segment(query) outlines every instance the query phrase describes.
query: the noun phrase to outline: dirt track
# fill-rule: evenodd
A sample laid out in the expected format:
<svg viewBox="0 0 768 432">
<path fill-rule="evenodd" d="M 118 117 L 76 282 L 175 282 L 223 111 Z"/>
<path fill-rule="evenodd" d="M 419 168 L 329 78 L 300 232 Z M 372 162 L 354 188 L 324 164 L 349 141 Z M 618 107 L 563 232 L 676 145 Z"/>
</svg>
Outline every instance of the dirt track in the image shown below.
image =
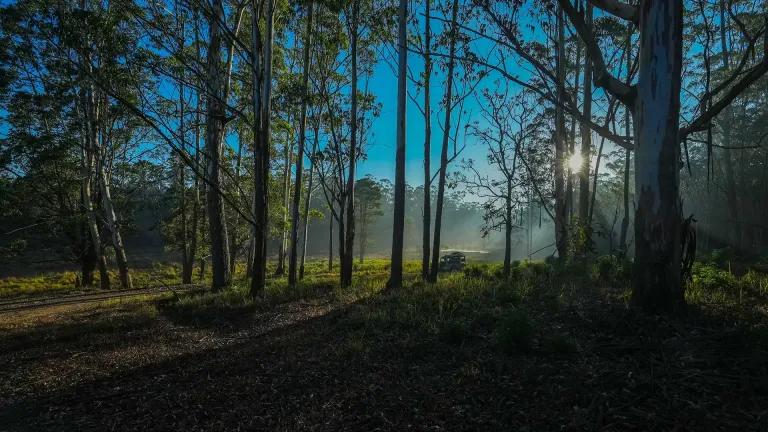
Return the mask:
<svg viewBox="0 0 768 432">
<path fill-rule="evenodd" d="M 190 284 L 187 285 L 159 286 L 127 290 L 120 290 L 100 291 L 83 294 L 77 294 L 50 296 L 35 298 L 28 297 L 4 300 L 0 300 L 0 314 L 5 313 L 53 306 L 73 304 L 81 304 L 137 295 L 156 294 L 166 292 L 187 292 L 206 289 L 201 285 Z"/>
</svg>

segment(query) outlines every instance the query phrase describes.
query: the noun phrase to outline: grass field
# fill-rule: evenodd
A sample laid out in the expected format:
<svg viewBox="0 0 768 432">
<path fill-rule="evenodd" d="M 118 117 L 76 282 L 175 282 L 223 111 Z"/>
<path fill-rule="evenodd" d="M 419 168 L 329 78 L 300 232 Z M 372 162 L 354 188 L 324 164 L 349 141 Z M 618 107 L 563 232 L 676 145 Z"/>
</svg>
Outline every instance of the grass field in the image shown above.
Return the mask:
<svg viewBox="0 0 768 432">
<path fill-rule="evenodd" d="M 306 278 L 293 289 L 281 278 L 271 278 L 265 299 L 251 300 L 244 282 L 238 278 L 232 288 L 216 293 L 146 295 L 94 303 L 44 308 L 0 315 L 0 376 L 0 430 L 237 430 L 766 430 L 768 399 L 768 277 L 753 271 L 738 276 L 711 264 L 697 264 L 687 295 L 690 310 L 682 317 L 648 317 L 627 308 L 629 266 L 611 258 L 601 258 L 588 268 L 553 266 L 542 262 L 516 263 L 511 279 L 501 278 L 498 264 L 471 264 L 462 272 L 444 274 L 435 285 L 421 282 L 418 262 L 406 263 L 406 287 L 396 292 L 383 291 L 389 262 L 379 259 L 356 265 L 353 287 L 339 289 L 336 275 L 323 261 L 310 262 Z M 7 296 L 48 292 L 43 282 L 17 281 L 21 292 L 2 282 Z M 158 269 L 171 282 L 174 272 Z"/>
</svg>

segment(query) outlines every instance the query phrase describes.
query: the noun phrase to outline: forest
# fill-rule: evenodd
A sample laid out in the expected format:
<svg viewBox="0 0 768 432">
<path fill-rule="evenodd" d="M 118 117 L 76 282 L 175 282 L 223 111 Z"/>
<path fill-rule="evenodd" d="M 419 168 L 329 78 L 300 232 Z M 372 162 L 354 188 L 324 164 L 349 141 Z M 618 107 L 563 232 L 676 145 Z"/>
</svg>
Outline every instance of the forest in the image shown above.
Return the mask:
<svg viewBox="0 0 768 432">
<path fill-rule="evenodd" d="M 0 0 L 0 365 L 0 430 L 696 430 L 768 430 L 768 2 L 761 0 Z"/>
</svg>

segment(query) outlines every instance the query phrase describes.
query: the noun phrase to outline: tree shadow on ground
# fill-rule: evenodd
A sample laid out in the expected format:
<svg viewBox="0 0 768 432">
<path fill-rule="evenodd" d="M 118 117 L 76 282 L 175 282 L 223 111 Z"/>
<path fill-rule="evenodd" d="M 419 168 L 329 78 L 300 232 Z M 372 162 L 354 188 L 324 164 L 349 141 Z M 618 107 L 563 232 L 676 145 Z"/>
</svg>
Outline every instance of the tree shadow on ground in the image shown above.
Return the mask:
<svg viewBox="0 0 768 432">
<path fill-rule="evenodd" d="M 386 324 L 392 305 L 385 296 L 363 300 L 322 315 L 285 323 L 260 333 L 233 335 L 235 342 L 110 374 L 106 378 L 84 381 L 52 393 L 31 394 L 0 410 L 0 429 L 19 430 L 549 430 L 765 430 L 768 396 L 742 384 L 760 374 L 760 369 L 747 369 L 727 355 L 713 363 L 713 351 L 722 356 L 713 330 L 696 322 L 640 317 L 617 306 L 553 312 L 540 332 L 566 327 L 579 342 L 579 355 L 569 358 L 550 356 L 537 346 L 526 355 L 501 355 L 495 347 L 490 327 L 472 327 L 474 332 L 458 341 L 447 341 L 428 329 Z"/>
</svg>

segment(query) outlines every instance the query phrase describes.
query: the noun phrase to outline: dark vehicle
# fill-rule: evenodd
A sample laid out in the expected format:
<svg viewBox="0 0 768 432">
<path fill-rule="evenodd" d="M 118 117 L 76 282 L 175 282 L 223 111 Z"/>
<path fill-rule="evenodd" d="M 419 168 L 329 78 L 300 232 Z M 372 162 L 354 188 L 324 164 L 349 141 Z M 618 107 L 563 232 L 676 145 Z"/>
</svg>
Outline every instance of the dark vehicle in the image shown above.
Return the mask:
<svg viewBox="0 0 768 432">
<path fill-rule="evenodd" d="M 463 253 L 459 252 L 452 252 L 452 253 L 442 256 L 440 261 L 439 270 L 442 272 L 460 271 L 463 270 L 466 264 L 466 257 Z"/>
</svg>

